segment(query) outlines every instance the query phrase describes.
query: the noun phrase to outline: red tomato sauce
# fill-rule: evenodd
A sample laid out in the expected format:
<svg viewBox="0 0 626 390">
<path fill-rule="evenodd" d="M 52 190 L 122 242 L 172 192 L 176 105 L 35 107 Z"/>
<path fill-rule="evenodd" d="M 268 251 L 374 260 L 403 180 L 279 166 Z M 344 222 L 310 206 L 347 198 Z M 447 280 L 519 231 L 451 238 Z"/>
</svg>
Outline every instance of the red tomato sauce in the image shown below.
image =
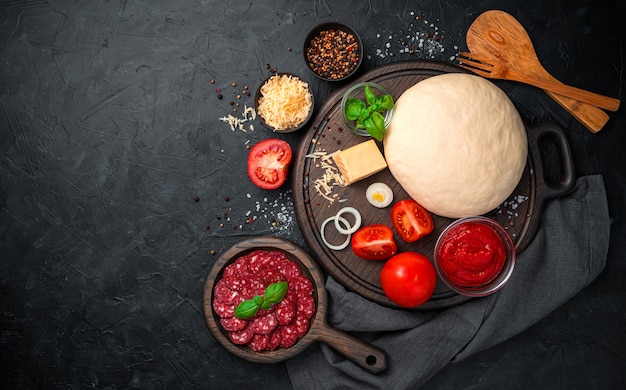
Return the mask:
<svg viewBox="0 0 626 390">
<path fill-rule="evenodd" d="M 498 235 L 491 227 L 480 223 L 468 222 L 452 228 L 446 236 L 439 250 L 440 267 L 442 272 L 455 284 L 467 287 L 484 285 L 494 279 L 502 269 L 506 256 L 505 247 Z"/>
</svg>

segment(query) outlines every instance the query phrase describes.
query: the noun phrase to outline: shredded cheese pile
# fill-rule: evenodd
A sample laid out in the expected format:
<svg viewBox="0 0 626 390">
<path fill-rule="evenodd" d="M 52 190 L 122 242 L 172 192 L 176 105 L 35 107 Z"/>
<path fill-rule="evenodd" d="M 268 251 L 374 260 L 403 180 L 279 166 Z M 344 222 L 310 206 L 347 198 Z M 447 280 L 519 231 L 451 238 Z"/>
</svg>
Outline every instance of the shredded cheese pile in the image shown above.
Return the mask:
<svg viewBox="0 0 626 390">
<path fill-rule="evenodd" d="M 296 77 L 289 75 L 276 75 L 271 77 L 261 88 L 261 96 L 258 101 L 257 112 L 265 121 L 268 125 L 277 131 L 290 129 L 296 127 L 306 120 L 312 108 L 312 96 L 307 83 Z"/>
<path fill-rule="evenodd" d="M 323 175 L 313 181 L 313 185 L 317 193 L 332 204 L 336 201 L 340 203 L 344 202 L 348 199 L 340 199 L 338 194 L 333 194 L 333 190 L 336 186 L 345 187 L 346 185 L 344 180 L 337 167 L 332 162 L 332 154 L 330 155 L 323 151 L 319 151 L 306 155 L 307 158 L 311 158 L 315 160 L 320 159 L 320 166 L 324 171 Z"/>
</svg>

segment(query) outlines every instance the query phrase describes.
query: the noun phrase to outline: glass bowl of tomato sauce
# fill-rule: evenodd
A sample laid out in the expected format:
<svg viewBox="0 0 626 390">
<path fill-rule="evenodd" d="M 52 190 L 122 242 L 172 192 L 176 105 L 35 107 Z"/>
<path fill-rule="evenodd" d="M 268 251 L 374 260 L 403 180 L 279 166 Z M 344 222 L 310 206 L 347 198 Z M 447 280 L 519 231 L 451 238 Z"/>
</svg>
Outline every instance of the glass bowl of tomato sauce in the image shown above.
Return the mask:
<svg viewBox="0 0 626 390">
<path fill-rule="evenodd" d="M 440 279 L 454 291 L 464 296 L 481 297 L 494 293 L 504 286 L 509 279 L 515 266 L 516 258 L 515 246 L 511 237 L 504 227 L 494 220 L 481 216 L 473 216 L 459 219 L 450 224 L 440 235 L 435 246 L 434 264 Z"/>
</svg>

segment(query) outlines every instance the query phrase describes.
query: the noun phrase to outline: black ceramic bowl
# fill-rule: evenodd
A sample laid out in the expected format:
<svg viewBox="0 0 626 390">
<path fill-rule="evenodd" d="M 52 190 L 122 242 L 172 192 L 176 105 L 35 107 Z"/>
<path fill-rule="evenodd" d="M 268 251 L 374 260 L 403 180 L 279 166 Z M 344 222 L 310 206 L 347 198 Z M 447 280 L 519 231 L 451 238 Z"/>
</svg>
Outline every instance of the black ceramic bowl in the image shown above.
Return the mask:
<svg viewBox="0 0 626 390">
<path fill-rule="evenodd" d="M 259 122 L 266 128 L 274 132 L 287 133 L 296 131 L 304 127 L 309 120 L 312 116 L 314 109 L 314 96 L 311 88 L 309 84 L 304 80 L 298 76 L 294 74 L 288 73 L 276 73 L 268 77 L 260 83 L 257 89 L 254 100 L 255 104 L 255 108 Z M 261 89 L 270 79 L 275 76 L 291 76 L 292 78 L 296 78 L 308 84 L 308 91 L 310 94 L 311 102 L 311 106 L 309 111 L 307 115 L 296 125 L 284 128 L 277 128 L 267 123 L 267 122 L 263 116 L 259 114 L 259 100 L 262 96 Z"/>
<path fill-rule="evenodd" d="M 363 46 L 360 37 L 355 30 L 346 24 L 335 22 L 328 22 L 319 25 L 312 29 L 306 37 L 304 41 L 303 50 L 304 60 L 309 68 L 318 78 L 328 81 L 341 81 L 350 77 L 356 73 L 362 63 L 363 57 Z M 331 34 L 335 38 L 339 38 L 342 44 L 330 44 L 328 47 L 324 46 L 324 52 L 318 49 L 321 43 L 335 41 L 330 39 Z"/>
</svg>

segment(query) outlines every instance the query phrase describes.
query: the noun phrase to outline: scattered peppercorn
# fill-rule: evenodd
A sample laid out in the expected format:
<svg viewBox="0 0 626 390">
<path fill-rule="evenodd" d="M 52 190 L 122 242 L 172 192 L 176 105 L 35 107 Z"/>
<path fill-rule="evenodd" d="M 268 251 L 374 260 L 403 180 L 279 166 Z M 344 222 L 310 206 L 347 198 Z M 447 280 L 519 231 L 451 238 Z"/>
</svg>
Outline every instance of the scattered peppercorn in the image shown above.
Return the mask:
<svg viewBox="0 0 626 390">
<path fill-rule="evenodd" d="M 212 249 L 210 252 L 211 255 L 215 255 L 216 253 L 216 251 Z"/>
<path fill-rule="evenodd" d="M 222 94 L 218 93 L 217 96 L 217 98 L 221 100 L 223 98 Z"/>
<path fill-rule="evenodd" d="M 196 196 L 193 198 L 195 202 L 199 202 L 199 200 L 200 200 L 198 196 Z"/>
<path fill-rule="evenodd" d="M 238 85 L 234 82 L 232 82 L 231 85 L 232 87 L 236 87 Z"/>
<path fill-rule="evenodd" d="M 216 80 L 212 79 L 210 80 L 211 84 L 214 84 L 216 82 L 214 81 Z"/>
<path fill-rule="evenodd" d="M 334 80 L 342 78 L 351 73 L 356 67 L 360 59 L 359 56 L 358 43 L 354 35 L 341 30 L 330 29 L 321 31 L 319 35 L 311 40 L 310 44 L 306 50 L 307 61 L 310 67 L 315 73 L 324 78 Z"/>
<path fill-rule="evenodd" d="M 229 196 L 225 196 L 224 199 L 224 200 L 228 202 L 230 200 Z"/>
</svg>

